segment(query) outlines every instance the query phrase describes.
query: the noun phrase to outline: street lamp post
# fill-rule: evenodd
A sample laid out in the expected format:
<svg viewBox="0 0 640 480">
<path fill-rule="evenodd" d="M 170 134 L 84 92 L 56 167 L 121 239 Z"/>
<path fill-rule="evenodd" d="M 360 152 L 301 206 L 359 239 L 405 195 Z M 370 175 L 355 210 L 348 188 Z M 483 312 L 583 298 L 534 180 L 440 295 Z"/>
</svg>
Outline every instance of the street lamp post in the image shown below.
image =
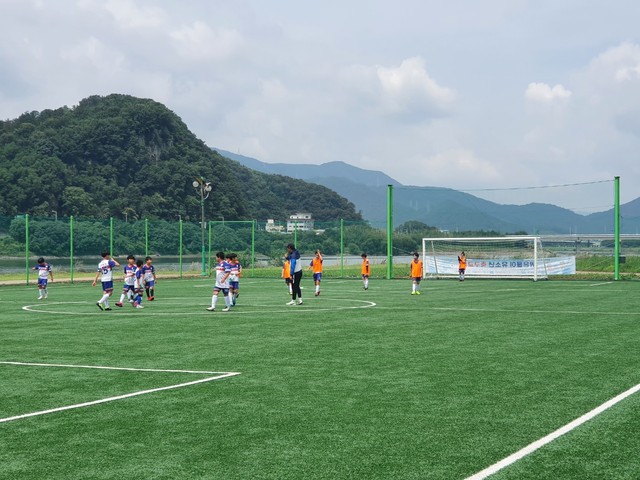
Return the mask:
<svg viewBox="0 0 640 480">
<path fill-rule="evenodd" d="M 204 202 L 208 197 L 212 189 L 211 183 L 206 181 L 201 177 L 195 177 L 195 179 L 192 183 L 193 187 L 200 193 L 201 215 L 201 242 L 202 276 L 207 276 L 205 248 L 205 223 Z"/>
</svg>

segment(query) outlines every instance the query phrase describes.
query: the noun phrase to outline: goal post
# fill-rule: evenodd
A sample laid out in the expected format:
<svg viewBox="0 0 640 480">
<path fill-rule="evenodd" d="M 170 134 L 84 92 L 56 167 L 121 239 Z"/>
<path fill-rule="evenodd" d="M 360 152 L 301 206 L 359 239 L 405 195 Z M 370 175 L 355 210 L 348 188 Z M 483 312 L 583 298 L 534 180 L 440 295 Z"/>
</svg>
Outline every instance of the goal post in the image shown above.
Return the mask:
<svg viewBox="0 0 640 480">
<path fill-rule="evenodd" d="M 422 238 L 422 247 L 424 278 L 457 278 L 459 274 L 458 256 L 464 251 L 466 255 L 466 278 L 526 278 L 534 280 L 544 279 L 548 278 L 547 259 L 543 257 L 540 237 L 534 236 L 507 236 L 501 237 Z"/>
</svg>

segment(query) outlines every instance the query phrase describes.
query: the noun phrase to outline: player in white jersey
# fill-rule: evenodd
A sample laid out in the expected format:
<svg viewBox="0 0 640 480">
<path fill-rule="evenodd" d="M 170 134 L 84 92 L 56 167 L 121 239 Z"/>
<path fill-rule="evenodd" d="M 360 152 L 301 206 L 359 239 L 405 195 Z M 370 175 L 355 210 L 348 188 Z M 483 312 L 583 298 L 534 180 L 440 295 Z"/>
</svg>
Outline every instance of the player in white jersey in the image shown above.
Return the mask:
<svg viewBox="0 0 640 480">
<path fill-rule="evenodd" d="M 215 268 L 216 274 L 216 280 L 211 300 L 211 306 L 206 309 L 209 311 L 215 311 L 216 305 L 218 298 L 218 294 L 222 291 L 225 303 L 225 307 L 222 311 L 226 312 L 230 310 L 231 304 L 231 297 L 229 294 L 229 279 L 231 267 L 227 261 L 226 263 L 224 252 L 218 252 L 216 255 L 217 264 Z"/>
<path fill-rule="evenodd" d="M 114 259 L 112 259 L 110 253 L 107 251 L 103 251 L 101 255 L 103 260 L 99 264 L 95 279 L 92 283 L 92 286 L 95 287 L 99 277 L 101 280 L 103 295 L 100 300 L 96 303 L 100 310 L 111 310 L 109 303 L 109 298 L 113 292 L 113 268 L 121 265 Z"/>
<path fill-rule="evenodd" d="M 135 291 L 135 296 L 133 304 L 134 308 L 140 309 L 144 308 L 142 305 L 143 294 L 145 281 L 144 276 L 144 271 L 143 264 L 142 260 L 137 260 L 136 264 L 135 277 L 134 287 Z"/>
<path fill-rule="evenodd" d="M 237 299 L 239 295 L 239 281 L 242 271 L 242 267 L 238 259 L 237 254 L 233 253 L 227 254 L 227 261 L 230 265 L 230 269 L 229 284 L 231 300 L 231 305 L 235 307 Z"/>
<path fill-rule="evenodd" d="M 133 300 L 135 289 L 135 277 L 136 271 L 135 258 L 132 254 L 127 257 L 127 265 L 124 266 L 124 284 L 122 293 L 118 302 L 116 302 L 116 306 L 121 307 L 123 306 L 123 302 L 126 296 L 131 304 Z"/>
<path fill-rule="evenodd" d="M 48 298 L 48 291 L 47 287 L 49 276 L 50 276 L 52 283 L 54 279 L 51 265 L 47 263 L 43 257 L 39 257 L 37 261 L 37 265 L 32 269 L 38 271 L 38 287 L 39 295 L 38 300 L 44 299 Z"/>
</svg>

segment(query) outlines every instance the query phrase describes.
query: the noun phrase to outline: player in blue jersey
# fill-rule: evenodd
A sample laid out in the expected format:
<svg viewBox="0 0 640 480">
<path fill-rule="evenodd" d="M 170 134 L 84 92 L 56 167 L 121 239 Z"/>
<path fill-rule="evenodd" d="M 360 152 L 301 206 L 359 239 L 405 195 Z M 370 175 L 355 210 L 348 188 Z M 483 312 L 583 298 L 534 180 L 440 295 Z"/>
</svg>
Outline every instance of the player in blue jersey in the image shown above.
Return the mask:
<svg viewBox="0 0 640 480">
<path fill-rule="evenodd" d="M 100 300 L 96 303 L 100 310 L 111 310 L 109 303 L 109 298 L 113 292 L 113 268 L 121 265 L 114 259 L 112 259 L 110 254 L 107 250 L 101 253 L 102 261 L 99 263 L 95 279 L 92 283 L 92 286 L 95 287 L 99 278 L 101 278 L 101 282 L 103 294 Z"/>
<path fill-rule="evenodd" d="M 302 294 L 300 285 L 302 277 L 302 267 L 300 254 L 293 243 L 287 244 L 287 253 L 285 258 L 290 262 L 290 275 L 293 280 L 292 284 L 292 300 L 286 304 L 289 305 L 296 305 L 296 296 L 298 299 L 297 304 L 300 305 L 303 303 L 302 298 Z"/>
<path fill-rule="evenodd" d="M 141 268 L 144 276 L 144 280 L 147 299 L 152 302 L 155 298 L 155 283 L 156 281 L 155 268 L 152 264 L 153 260 L 149 255 L 145 259 L 145 265 Z"/>
<path fill-rule="evenodd" d="M 231 297 L 229 294 L 229 279 L 231 268 L 230 264 L 225 261 L 225 256 L 224 252 L 220 252 L 216 253 L 216 263 L 215 269 L 216 275 L 216 279 L 211 300 L 211 306 L 206 309 L 209 311 L 215 311 L 219 293 L 222 292 L 224 297 L 225 307 L 222 311 L 225 312 L 229 311 L 231 306 Z"/>
<path fill-rule="evenodd" d="M 39 293 L 38 300 L 42 300 L 44 298 L 48 298 L 48 288 L 47 288 L 49 276 L 52 282 L 54 281 L 51 265 L 47 263 L 43 257 L 39 257 L 37 261 L 37 265 L 32 268 L 38 272 L 38 291 Z"/>
<path fill-rule="evenodd" d="M 124 266 L 124 284 L 122 293 L 119 301 L 115 305 L 122 308 L 125 297 L 132 303 L 135 291 L 136 267 L 135 262 L 137 261 L 133 255 L 129 255 L 127 258 L 127 265 Z"/>
<path fill-rule="evenodd" d="M 137 260 L 136 265 L 134 285 L 135 295 L 133 303 L 133 306 L 138 309 L 144 308 L 142 305 L 144 286 L 144 273 L 143 266 L 144 264 L 142 260 Z"/>
</svg>

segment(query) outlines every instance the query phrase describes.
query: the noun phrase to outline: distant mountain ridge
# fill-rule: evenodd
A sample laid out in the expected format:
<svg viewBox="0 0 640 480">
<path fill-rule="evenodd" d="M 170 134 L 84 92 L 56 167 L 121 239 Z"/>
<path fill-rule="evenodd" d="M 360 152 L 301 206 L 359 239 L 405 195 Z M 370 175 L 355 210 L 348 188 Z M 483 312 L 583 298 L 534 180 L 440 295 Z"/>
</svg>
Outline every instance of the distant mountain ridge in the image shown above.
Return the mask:
<svg viewBox="0 0 640 480">
<path fill-rule="evenodd" d="M 336 192 L 353 203 L 366 220 L 374 224 L 386 223 L 387 209 L 387 184 L 394 187 L 394 227 L 410 220 L 416 220 L 448 231 L 481 230 L 493 230 L 503 233 L 526 232 L 530 234 L 596 234 L 613 233 L 614 225 L 613 210 L 585 215 L 581 215 L 567 209 L 546 203 L 533 203 L 525 205 L 503 205 L 479 198 L 470 194 L 446 188 L 435 187 L 413 188 L 405 186 L 382 172 L 362 169 L 343 162 L 331 162 L 319 165 L 268 163 L 220 149 L 215 149 L 222 155 L 257 171 L 285 175 L 322 185 Z M 621 233 L 640 233 L 640 197 L 621 206 Z"/>
</svg>

